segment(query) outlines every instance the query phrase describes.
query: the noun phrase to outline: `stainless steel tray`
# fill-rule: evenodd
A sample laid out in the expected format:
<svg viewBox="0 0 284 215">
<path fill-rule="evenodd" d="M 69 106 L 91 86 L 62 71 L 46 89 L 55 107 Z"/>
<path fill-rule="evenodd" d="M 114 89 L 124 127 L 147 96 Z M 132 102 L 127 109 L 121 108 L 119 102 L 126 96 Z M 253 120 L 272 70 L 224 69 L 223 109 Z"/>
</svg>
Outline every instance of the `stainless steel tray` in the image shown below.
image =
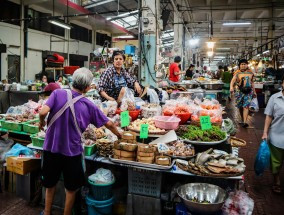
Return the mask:
<svg viewBox="0 0 284 215">
<path fill-rule="evenodd" d="M 226 138 L 222 139 L 224 140 L 209 142 L 194 141 L 186 139 L 179 138 L 185 142 L 198 145 L 214 145 L 219 144 L 225 141 L 230 137 L 227 135 Z"/>
<path fill-rule="evenodd" d="M 109 156 L 110 161 L 114 162 L 115 163 L 123 164 L 128 165 L 145 168 L 150 169 L 151 169 L 168 170 L 172 168 L 175 162 L 174 158 L 170 166 L 166 166 L 155 164 L 150 164 L 133 161 L 130 161 L 126 160 L 116 159 L 111 156 Z"/>
</svg>

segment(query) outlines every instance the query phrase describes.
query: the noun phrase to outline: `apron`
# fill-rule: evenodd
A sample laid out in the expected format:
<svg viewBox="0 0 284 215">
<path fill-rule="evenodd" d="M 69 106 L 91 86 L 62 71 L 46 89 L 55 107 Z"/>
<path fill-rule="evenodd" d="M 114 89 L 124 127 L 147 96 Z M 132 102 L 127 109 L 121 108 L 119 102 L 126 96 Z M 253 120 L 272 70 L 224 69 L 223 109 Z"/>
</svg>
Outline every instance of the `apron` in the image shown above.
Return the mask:
<svg viewBox="0 0 284 215">
<path fill-rule="evenodd" d="M 126 85 L 126 81 L 123 75 L 118 76 L 115 72 L 114 77 L 114 82 L 115 88 L 119 88 L 127 86 Z"/>
<path fill-rule="evenodd" d="M 81 95 L 74 98 L 72 98 L 72 94 L 71 90 L 68 89 L 67 92 L 67 101 L 65 105 L 52 117 L 48 125 L 48 129 L 47 127 L 48 130 L 54 122 L 62 115 L 67 108 L 70 108 L 72 113 L 75 124 L 76 129 L 80 136 L 80 137 L 82 136 L 82 132 L 78 125 L 78 123 L 75 114 L 74 104 L 79 100 L 85 96 L 83 95 Z M 82 163 L 84 172 L 86 171 L 85 158 L 84 151 L 83 149 L 82 156 Z"/>
</svg>

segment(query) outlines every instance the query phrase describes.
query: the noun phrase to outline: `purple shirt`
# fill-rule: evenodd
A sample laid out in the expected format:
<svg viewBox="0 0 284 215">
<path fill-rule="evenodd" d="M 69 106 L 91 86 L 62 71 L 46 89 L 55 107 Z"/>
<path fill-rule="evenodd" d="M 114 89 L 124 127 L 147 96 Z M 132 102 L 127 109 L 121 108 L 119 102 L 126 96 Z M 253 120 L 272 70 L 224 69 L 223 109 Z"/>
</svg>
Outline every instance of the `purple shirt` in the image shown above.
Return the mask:
<svg viewBox="0 0 284 215">
<path fill-rule="evenodd" d="M 43 149 L 50 152 L 55 153 L 59 153 L 68 156 L 74 156 L 78 155 L 82 153 L 83 149 L 81 142 L 81 137 L 76 128 L 71 110 L 68 107 L 64 112 L 53 124 L 47 131 L 46 136 L 44 143 Z M 74 105 L 76 117 L 79 127 L 83 133 L 89 124 L 94 124 L 98 128 L 106 124 L 109 120 L 104 114 L 96 105 L 86 98 L 80 98 Z M 67 94 L 66 90 L 58 89 L 51 94 L 45 105 L 51 108 L 48 118 L 48 124 L 51 119 L 64 105 L 67 101 Z M 72 90 L 72 94 L 73 98 L 79 96 L 80 94 Z"/>
</svg>

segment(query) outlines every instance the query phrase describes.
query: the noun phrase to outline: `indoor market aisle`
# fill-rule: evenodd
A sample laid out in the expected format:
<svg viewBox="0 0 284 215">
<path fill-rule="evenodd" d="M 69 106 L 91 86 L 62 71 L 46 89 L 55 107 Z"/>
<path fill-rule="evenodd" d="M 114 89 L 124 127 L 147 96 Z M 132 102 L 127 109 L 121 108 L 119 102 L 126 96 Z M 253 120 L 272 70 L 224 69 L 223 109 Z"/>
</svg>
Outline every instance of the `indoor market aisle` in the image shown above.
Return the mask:
<svg viewBox="0 0 284 215">
<path fill-rule="evenodd" d="M 251 118 L 249 122 L 251 126 L 255 127 L 246 129 L 239 126 L 239 131 L 236 136 L 243 139 L 247 140 L 247 146 L 240 149 L 239 156 L 245 159 L 245 163 L 247 167 L 245 175 L 245 189 L 254 200 L 255 202 L 254 215 L 277 215 L 282 213 L 283 204 L 284 200 L 284 194 L 274 194 L 271 189 L 272 183 L 273 182 L 271 173 L 267 170 L 264 175 L 260 177 L 255 176 L 253 167 L 254 163 L 254 159 L 261 139 L 264 121 L 265 116 L 263 115 L 264 109 L 261 109 L 259 113 L 257 113 Z M 7 193 L 0 193 L 0 215 L 11 215 L 20 213 L 26 215 L 38 215 L 43 208 L 42 206 L 33 207 L 29 206 L 27 202 L 15 196 L 15 194 Z M 240 117 L 232 102 L 226 110 L 228 116 L 236 122 L 237 126 L 239 121 Z M 284 185 L 284 171 L 282 170 L 281 178 Z M 60 214 L 60 211 L 56 210 L 55 209 L 54 214 L 56 215 Z"/>
</svg>

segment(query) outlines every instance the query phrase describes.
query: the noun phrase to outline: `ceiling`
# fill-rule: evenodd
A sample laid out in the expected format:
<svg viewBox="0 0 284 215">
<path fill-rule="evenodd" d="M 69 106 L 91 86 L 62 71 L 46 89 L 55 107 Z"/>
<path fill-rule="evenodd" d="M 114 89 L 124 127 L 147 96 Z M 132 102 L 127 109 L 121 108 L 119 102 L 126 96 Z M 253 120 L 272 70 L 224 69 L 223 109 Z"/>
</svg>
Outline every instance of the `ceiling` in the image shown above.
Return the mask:
<svg viewBox="0 0 284 215">
<path fill-rule="evenodd" d="M 191 39 L 199 39 L 199 43 L 190 47 L 190 51 L 205 55 L 208 50 L 205 42 L 210 39 L 215 42 L 214 52 L 216 56 L 235 55 L 241 55 L 250 50 L 254 49 L 254 45 L 260 46 L 280 36 L 284 35 L 284 0 L 190 0 L 160 0 L 161 12 L 169 12 L 169 17 L 161 37 L 163 42 L 163 46 L 167 48 L 174 48 L 173 39 L 174 35 L 173 30 L 175 25 L 184 24 L 186 35 L 186 43 Z M 138 35 L 138 19 L 139 15 L 138 8 L 138 2 L 142 0 L 80 0 L 80 6 L 72 2 L 78 2 L 75 0 L 68 2 L 68 15 L 81 14 L 96 14 L 88 18 L 89 23 L 99 30 L 108 30 L 114 35 L 123 35 L 127 34 Z M 53 8 L 53 1 L 41 0 L 24 0 L 25 5 L 37 5 L 46 8 Z M 55 12 L 66 15 L 67 11 L 66 6 L 66 0 L 57 0 L 55 3 Z M 223 22 L 242 22 L 251 22 L 249 25 L 231 26 L 224 26 Z M 180 23 L 174 23 L 174 12 L 177 12 L 178 16 L 183 17 Z M 74 19 L 78 19 L 78 17 L 70 17 L 70 20 Z M 83 23 L 87 20 L 81 20 Z"/>
</svg>

